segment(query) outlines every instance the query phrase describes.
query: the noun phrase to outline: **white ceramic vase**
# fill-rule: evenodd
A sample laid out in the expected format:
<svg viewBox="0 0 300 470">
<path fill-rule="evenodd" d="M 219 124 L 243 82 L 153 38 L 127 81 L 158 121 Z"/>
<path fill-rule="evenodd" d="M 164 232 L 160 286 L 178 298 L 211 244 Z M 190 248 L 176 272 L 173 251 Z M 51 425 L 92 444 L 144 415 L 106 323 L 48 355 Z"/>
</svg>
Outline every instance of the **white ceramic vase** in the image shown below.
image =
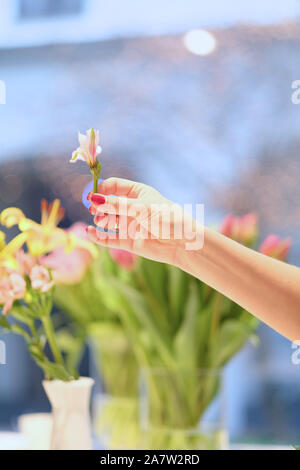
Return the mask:
<svg viewBox="0 0 300 470">
<path fill-rule="evenodd" d="M 47 381 L 43 381 L 43 385 L 52 407 L 53 422 L 51 442 L 51 450 L 92 450 L 91 424 L 89 407 L 90 403 L 91 390 L 94 382 L 93 379 L 84 377 L 77 380 L 66 382 L 59 380 Z"/>
</svg>

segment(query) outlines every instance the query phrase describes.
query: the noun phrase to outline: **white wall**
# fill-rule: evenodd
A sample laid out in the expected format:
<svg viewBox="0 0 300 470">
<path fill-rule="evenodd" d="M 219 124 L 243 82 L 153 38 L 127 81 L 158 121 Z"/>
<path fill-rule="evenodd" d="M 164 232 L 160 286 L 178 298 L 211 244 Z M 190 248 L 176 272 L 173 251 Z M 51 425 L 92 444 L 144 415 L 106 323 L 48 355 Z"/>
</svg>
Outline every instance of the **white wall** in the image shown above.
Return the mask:
<svg viewBox="0 0 300 470">
<path fill-rule="evenodd" d="M 299 0 L 245 0 L 211 0 L 207 1 L 201 0 L 87 0 L 83 15 L 44 21 L 19 22 L 17 16 L 18 0 L 0 0 L 0 47 L 10 47 L 63 42 L 86 41 L 130 36 L 163 34 L 183 32 L 188 29 L 201 26 L 208 27 L 224 26 L 240 22 L 274 23 L 296 18 L 300 10 Z"/>
</svg>

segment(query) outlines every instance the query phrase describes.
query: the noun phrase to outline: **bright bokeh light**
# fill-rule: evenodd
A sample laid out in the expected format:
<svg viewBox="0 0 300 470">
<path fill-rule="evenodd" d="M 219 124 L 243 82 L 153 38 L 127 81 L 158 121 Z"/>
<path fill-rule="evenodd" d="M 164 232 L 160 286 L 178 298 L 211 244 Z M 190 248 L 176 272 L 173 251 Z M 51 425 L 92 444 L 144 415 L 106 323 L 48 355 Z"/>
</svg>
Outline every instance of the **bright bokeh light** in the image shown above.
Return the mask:
<svg viewBox="0 0 300 470">
<path fill-rule="evenodd" d="M 210 54 L 216 49 L 217 43 L 216 39 L 213 34 L 205 30 L 198 29 L 196 30 L 192 30 L 186 33 L 184 37 L 184 44 L 187 50 L 192 53 L 198 55 L 205 56 Z"/>
</svg>

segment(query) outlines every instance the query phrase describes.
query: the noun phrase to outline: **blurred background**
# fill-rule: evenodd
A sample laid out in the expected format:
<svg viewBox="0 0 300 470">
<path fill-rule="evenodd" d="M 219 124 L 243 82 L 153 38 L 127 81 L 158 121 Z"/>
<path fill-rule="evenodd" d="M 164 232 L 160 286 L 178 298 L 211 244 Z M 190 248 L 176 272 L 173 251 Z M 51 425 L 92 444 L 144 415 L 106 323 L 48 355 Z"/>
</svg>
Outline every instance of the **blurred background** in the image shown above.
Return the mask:
<svg viewBox="0 0 300 470">
<path fill-rule="evenodd" d="M 236 0 L 201 2 L 194 0 L 109 0 L 0 0 L 0 79 L 6 83 L 6 104 L 0 105 L 0 209 L 16 204 L 31 218 L 39 218 L 41 198 L 60 198 L 67 212 L 65 226 L 76 220 L 91 221 L 82 203 L 82 191 L 91 179 L 85 165 L 68 165 L 71 153 L 77 145 L 77 130 L 83 132 L 92 126 L 101 130 L 103 177 L 116 176 L 134 179 L 154 186 L 167 197 L 179 203 L 205 203 L 206 224 L 217 224 L 229 211 L 238 216 L 253 210 L 259 214 L 261 238 L 270 232 L 294 238 L 290 261 L 300 267 L 300 158 L 300 108 L 291 101 L 293 81 L 299 79 L 300 24 L 300 0 L 254 0 L 242 2 Z M 259 328 L 260 343 L 258 347 L 247 346 L 227 367 L 228 421 L 233 442 L 253 442 L 300 443 L 300 368 L 291 363 L 292 344 L 265 326 Z M 15 429 L 18 414 L 24 412 L 47 410 L 49 405 L 41 387 L 41 374 L 27 354 L 21 338 L 7 336 L 7 365 L 0 365 L 0 429 Z M 87 373 L 88 357 L 86 352 L 82 365 L 82 373 Z"/>
</svg>

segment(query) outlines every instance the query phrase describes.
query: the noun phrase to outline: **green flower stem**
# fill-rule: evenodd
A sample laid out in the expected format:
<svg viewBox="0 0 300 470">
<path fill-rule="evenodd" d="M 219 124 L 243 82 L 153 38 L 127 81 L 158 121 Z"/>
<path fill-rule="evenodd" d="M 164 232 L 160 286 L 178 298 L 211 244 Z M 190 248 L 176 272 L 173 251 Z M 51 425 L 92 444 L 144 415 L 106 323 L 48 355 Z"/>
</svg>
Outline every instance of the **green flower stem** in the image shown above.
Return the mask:
<svg viewBox="0 0 300 470">
<path fill-rule="evenodd" d="M 96 166 L 93 168 L 91 168 L 91 173 L 93 176 L 93 193 L 97 193 L 98 191 L 98 182 L 101 170 L 101 165 L 98 161 Z"/>
<path fill-rule="evenodd" d="M 54 329 L 53 326 L 50 315 L 46 314 L 47 315 L 43 315 L 41 319 L 43 324 L 48 341 L 55 360 L 58 364 L 63 364 L 63 359 L 60 351 L 56 342 Z"/>
<path fill-rule="evenodd" d="M 39 337 L 33 320 L 31 320 L 29 325 L 30 327 L 31 332 L 33 337 L 38 344 L 39 342 Z"/>
<path fill-rule="evenodd" d="M 93 175 L 93 193 L 97 193 L 98 189 L 98 179 L 99 178 L 95 177 L 95 172 Z"/>
</svg>

